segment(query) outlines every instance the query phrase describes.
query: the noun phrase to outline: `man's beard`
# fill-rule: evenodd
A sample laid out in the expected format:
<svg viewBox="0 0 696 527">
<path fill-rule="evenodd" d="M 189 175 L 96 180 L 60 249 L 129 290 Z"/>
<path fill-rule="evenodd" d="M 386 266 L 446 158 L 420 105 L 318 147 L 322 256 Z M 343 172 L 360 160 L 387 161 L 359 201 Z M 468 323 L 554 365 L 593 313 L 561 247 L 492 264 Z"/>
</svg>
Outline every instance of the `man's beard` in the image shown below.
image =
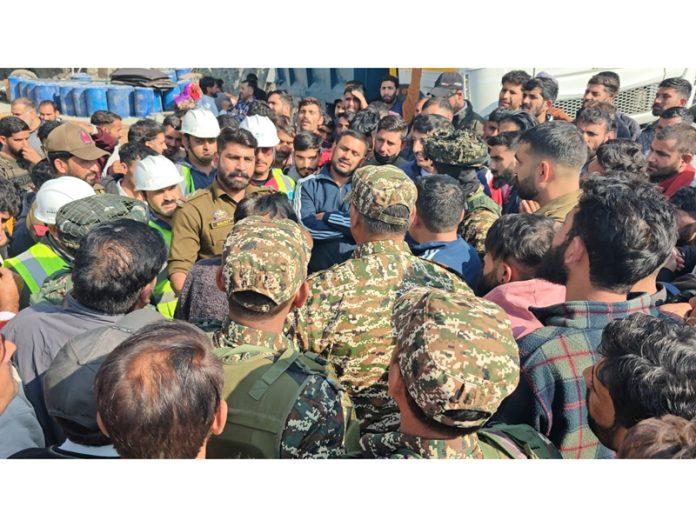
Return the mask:
<svg viewBox="0 0 696 527">
<path fill-rule="evenodd" d="M 496 174 L 493 174 L 493 178 L 492 183 L 494 189 L 499 189 L 506 185 L 513 186 L 515 182 L 515 172 L 509 169 L 505 169 L 505 170 Z"/>
<path fill-rule="evenodd" d="M 495 279 L 496 271 L 492 270 L 490 273 L 482 274 L 477 287 L 477 296 L 482 297 L 489 293 L 490 291 L 499 285 Z"/>
<path fill-rule="evenodd" d="M 382 102 L 386 103 L 387 104 L 392 104 L 396 98 L 396 94 L 394 94 L 390 96 L 382 96 Z"/>
<path fill-rule="evenodd" d="M 539 194 L 538 189 L 534 185 L 533 181 L 529 180 L 521 180 L 517 177 L 516 179 L 518 190 L 518 194 L 521 200 L 535 200 Z"/>
<path fill-rule="evenodd" d="M 648 173 L 650 182 L 654 183 L 658 183 L 666 180 L 678 174 L 678 169 L 658 169 L 655 173 Z"/>
<path fill-rule="evenodd" d="M 543 257 L 536 271 L 536 277 L 557 284 L 566 285 L 568 280 L 568 275 L 564 260 L 565 253 L 572 240 L 568 237 L 560 246 L 550 248 Z"/>
<path fill-rule="evenodd" d="M 291 150 L 282 148 L 276 148 L 274 164 L 278 166 L 284 166 L 286 163 L 292 152 Z"/>
<path fill-rule="evenodd" d="M 218 177 L 225 188 L 234 191 L 239 191 L 245 189 L 248 185 L 251 179 L 251 175 L 247 174 L 240 170 L 236 169 L 226 173 L 218 171 L 217 177 Z M 242 178 L 244 179 L 234 179 L 238 177 Z"/>
<path fill-rule="evenodd" d="M 598 423 L 592 418 L 588 408 L 587 413 L 587 417 L 588 425 L 591 430 L 605 447 L 614 450 L 616 446 L 614 442 L 617 432 L 620 427 L 614 418 L 614 423 L 608 428 L 604 428 L 598 425 Z M 586 401 L 589 400 L 589 389 L 586 393 Z"/>
<path fill-rule="evenodd" d="M 384 156 L 375 151 L 374 154 L 374 158 L 378 163 L 380 165 L 388 165 L 386 164 L 393 165 L 399 157 L 398 151 L 395 155 L 389 156 Z"/>
</svg>

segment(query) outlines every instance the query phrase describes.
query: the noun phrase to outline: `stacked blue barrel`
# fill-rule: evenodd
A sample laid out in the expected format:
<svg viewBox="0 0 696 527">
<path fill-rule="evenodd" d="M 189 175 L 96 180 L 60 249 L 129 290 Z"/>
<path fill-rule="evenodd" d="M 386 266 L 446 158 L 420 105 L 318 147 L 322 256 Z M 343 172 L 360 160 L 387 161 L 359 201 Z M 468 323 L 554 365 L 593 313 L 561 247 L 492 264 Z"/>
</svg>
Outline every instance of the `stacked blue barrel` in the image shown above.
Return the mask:
<svg viewBox="0 0 696 527">
<path fill-rule="evenodd" d="M 29 98 L 37 107 L 43 100 L 52 100 L 64 116 L 90 117 L 95 111 L 104 110 L 112 111 L 123 117 L 145 117 L 153 113 L 174 109 L 174 97 L 180 94 L 187 81 L 179 78 L 193 70 L 189 69 L 180 69 L 164 70 L 172 81 L 177 83 L 175 87 L 167 90 L 112 84 L 102 81 L 95 81 L 86 73 L 76 73 L 68 80 L 30 79 L 12 76 L 9 79 L 9 101 L 22 97 Z"/>
</svg>

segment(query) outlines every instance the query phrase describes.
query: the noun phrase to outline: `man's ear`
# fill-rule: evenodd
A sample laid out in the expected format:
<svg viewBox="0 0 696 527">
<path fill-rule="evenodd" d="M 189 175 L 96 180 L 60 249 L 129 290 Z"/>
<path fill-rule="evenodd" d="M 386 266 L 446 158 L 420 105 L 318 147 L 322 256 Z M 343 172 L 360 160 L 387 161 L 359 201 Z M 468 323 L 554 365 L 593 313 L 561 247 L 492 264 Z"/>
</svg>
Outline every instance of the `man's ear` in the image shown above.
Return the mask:
<svg viewBox="0 0 696 527">
<path fill-rule="evenodd" d="M 586 247 L 584 243 L 578 235 L 574 236 L 566 250 L 564 260 L 566 264 L 571 263 L 576 263 L 582 261 L 587 255 L 587 251 Z"/>
<path fill-rule="evenodd" d="M 156 276 L 152 281 L 147 284 L 141 291 L 140 295 L 139 300 L 144 306 L 150 303 L 150 299 L 152 296 L 157 280 Z"/>
<path fill-rule="evenodd" d="M 65 161 L 61 159 L 55 159 L 53 165 L 54 163 L 54 168 L 56 172 L 62 175 L 66 175 L 68 172 L 68 168 L 67 161 Z"/>
<path fill-rule="evenodd" d="M 693 159 L 693 154 L 691 153 L 686 153 L 681 155 L 681 160 L 683 164 L 682 169 L 690 165 Z"/>
<path fill-rule="evenodd" d="M 503 261 L 496 269 L 496 278 L 499 285 L 508 283 L 512 280 L 513 276 L 513 269 L 507 262 Z"/>
<path fill-rule="evenodd" d="M 210 430 L 213 435 L 220 435 L 223 431 L 225 427 L 228 415 L 228 406 L 226 400 L 221 400 L 218 408 L 216 411 L 212 425 Z"/>
<path fill-rule="evenodd" d="M 616 131 L 612 130 L 607 133 L 607 140 L 612 140 L 616 138 Z"/>
<path fill-rule="evenodd" d="M 305 281 L 300 287 L 295 295 L 294 300 L 293 298 L 292 304 L 293 308 L 301 308 L 306 302 L 309 297 L 310 293 L 310 289 L 307 281 Z"/>
<path fill-rule="evenodd" d="M 223 277 L 222 274 L 222 265 L 220 265 L 217 270 L 215 276 L 217 288 L 224 293 L 226 293 L 226 290 Z"/>
<path fill-rule="evenodd" d="M 110 437 L 110 436 L 105 426 L 99 413 L 100 412 L 97 412 L 96 417 L 97 424 L 99 429 L 105 437 Z"/>
<path fill-rule="evenodd" d="M 551 165 L 551 163 L 545 160 L 541 160 L 539 163 L 539 182 L 546 184 L 548 183 L 550 179 L 553 174 L 553 168 Z"/>
</svg>

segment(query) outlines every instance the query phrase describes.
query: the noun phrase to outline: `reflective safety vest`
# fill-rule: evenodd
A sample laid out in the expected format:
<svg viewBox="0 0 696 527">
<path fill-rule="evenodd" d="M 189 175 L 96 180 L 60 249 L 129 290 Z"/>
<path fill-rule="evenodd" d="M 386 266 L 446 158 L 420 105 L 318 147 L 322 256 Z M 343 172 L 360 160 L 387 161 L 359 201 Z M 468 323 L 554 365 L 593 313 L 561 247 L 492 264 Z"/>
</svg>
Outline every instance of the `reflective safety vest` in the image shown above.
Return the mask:
<svg viewBox="0 0 696 527">
<path fill-rule="evenodd" d="M 312 353 L 299 353 L 292 345 L 274 362 L 269 353 L 270 349 L 258 346 L 242 345 L 235 348 L 218 348 L 211 351 L 223 361 L 224 377 L 223 396 L 228 404 L 227 426 L 221 435 L 211 437 L 207 446 L 207 458 L 255 458 L 276 459 L 280 457 L 282 440 L 289 414 L 312 376 L 319 375 L 329 380 L 340 398 L 344 416 L 343 445 L 348 453 L 359 452 L 359 425 L 351 401 L 338 382 L 333 381 L 325 359 Z M 230 356 L 244 353 L 259 354 L 240 361 L 229 361 Z"/>
<path fill-rule="evenodd" d="M 166 268 L 159 273 L 153 295 L 157 310 L 161 314 L 168 319 L 172 319 L 175 311 L 178 300 L 169 280 L 167 274 Z M 150 219 L 148 225 L 160 233 L 163 238 L 168 249 L 171 249 L 172 233 L 171 229 L 167 229 Z"/>
<path fill-rule="evenodd" d="M 296 183 L 291 177 L 284 175 L 281 169 L 273 169 L 271 173 L 275 182 L 279 190 L 287 195 L 289 200 L 292 201 L 293 199 Z"/>
<path fill-rule="evenodd" d="M 24 252 L 17 256 L 4 261 L 4 266 L 16 272 L 22 279 L 32 294 L 37 292 L 47 277 L 55 273 L 60 270 L 68 267 L 68 263 L 62 258 L 46 243 L 37 243 Z"/>
<path fill-rule="evenodd" d="M 176 164 L 182 174 L 184 178 L 185 188 L 185 195 L 191 194 L 197 190 L 194 183 L 193 177 L 191 172 L 190 167 L 182 164 Z"/>
</svg>

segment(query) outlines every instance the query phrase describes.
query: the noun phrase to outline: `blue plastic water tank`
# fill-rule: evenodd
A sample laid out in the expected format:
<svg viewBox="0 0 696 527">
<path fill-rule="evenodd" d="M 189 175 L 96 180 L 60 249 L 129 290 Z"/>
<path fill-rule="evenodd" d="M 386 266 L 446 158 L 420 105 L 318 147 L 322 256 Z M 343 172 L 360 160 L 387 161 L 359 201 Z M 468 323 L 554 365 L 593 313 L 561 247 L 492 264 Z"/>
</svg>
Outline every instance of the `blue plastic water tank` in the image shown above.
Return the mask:
<svg viewBox="0 0 696 527">
<path fill-rule="evenodd" d="M 71 76 L 72 81 L 73 80 L 83 82 L 88 82 L 92 80 L 92 78 L 89 74 L 85 73 L 76 73 Z"/>
<path fill-rule="evenodd" d="M 9 84 L 9 100 L 11 101 L 19 97 L 19 85 L 22 78 L 12 76 L 8 78 Z"/>
<path fill-rule="evenodd" d="M 130 86 L 118 85 L 108 85 L 107 98 L 108 110 L 117 114 L 124 118 L 134 115 L 133 108 L 133 98 L 134 88 Z"/>
<path fill-rule="evenodd" d="M 72 95 L 75 113 L 76 116 L 83 117 L 88 117 L 89 113 L 87 107 L 86 96 L 87 84 L 80 83 L 80 84 L 75 85 L 72 91 Z"/>
<path fill-rule="evenodd" d="M 153 88 L 137 87 L 135 88 L 134 107 L 134 114 L 138 117 L 145 117 L 154 111 L 154 92 Z"/>
<path fill-rule="evenodd" d="M 175 71 L 177 79 L 181 79 L 182 76 L 192 72 L 192 68 L 176 68 Z"/>
<path fill-rule="evenodd" d="M 97 111 L 104 111 L 108 110 L 107 93 L 107 88 L 104 84 L 99 86 L 89 86 L 86 90 L 86 102 L 88 114 L 91 115 Z"/>
<path fill-rule="evenodd" d="M 75 109 L 72 96 L 72 91 L 75 85 L 71 83 L 63 83 L 59 85 L 59 104 L 60 110 L 64 115 L 73 116 L 75 115 Z"/>
<path fill-rule="evenodd" d="M 163 110 L 163 103 L 162 94 L 163 94 L 162 90 L 159 90 L 155 89 L 154 92 L 154 97 L 153 112 L 155 113 L 162 112 Z"/>
<path fill-rule="evenodd" d="M 55 103 L 56 95 L 58 88 L 57 84 L 53 82 L 48 81 L 46 82 L 37 84 L 34 90 L 34 101 L 37 109 L 41 102 L 48 100 Z"/>
<path fill-rule="evenodd" d="M 174 109 L 175 105 L 174 98 L 180 94 L 183 86 L 178 84 L 173 88 L 169 89 L 162 92 L 162 102 L 164 110 L 168 111 Z"/>
</svg>

